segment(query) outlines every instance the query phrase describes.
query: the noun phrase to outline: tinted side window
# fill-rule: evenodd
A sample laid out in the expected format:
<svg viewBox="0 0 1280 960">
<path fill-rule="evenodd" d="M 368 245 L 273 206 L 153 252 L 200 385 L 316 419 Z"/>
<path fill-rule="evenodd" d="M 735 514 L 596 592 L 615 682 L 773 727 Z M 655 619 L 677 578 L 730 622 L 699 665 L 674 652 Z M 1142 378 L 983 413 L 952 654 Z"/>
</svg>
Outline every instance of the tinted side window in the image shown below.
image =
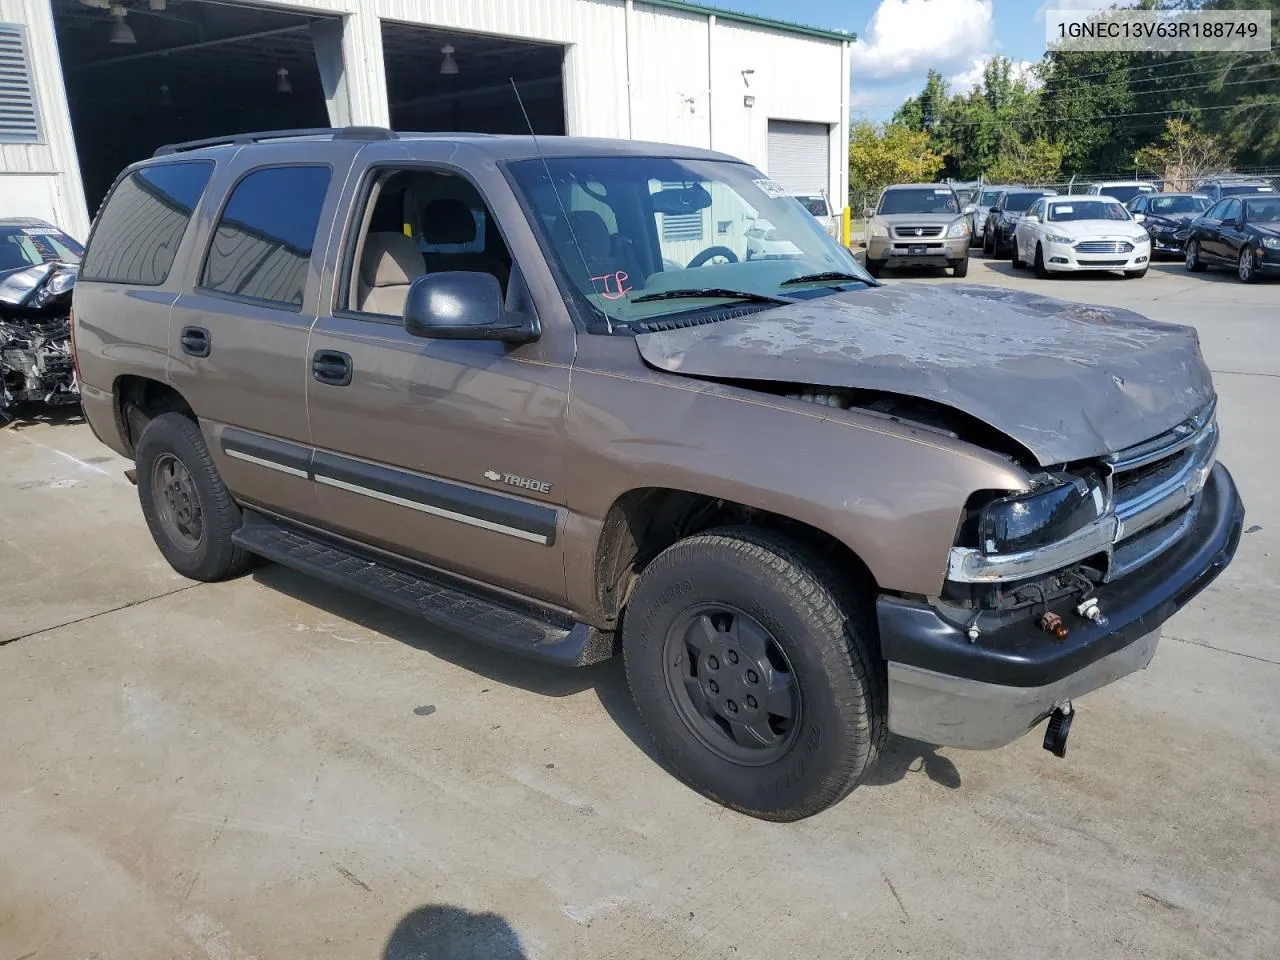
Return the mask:
<svg viewBox="0 0 1280 960">
<path fill-rule="evenodd" d="M 1240 214 L 1240 204 L 1239 199 L 1234 199 L 1225 200 L 1219 215 L 1219 219 L 1226 220 L 1230 220 L 1238 218 Z"/>
<path fill-rule="evenodd" d="M 200 286 L 227 294 L 300 307 L 319 219 L 332 172 L 327 166 L 296 166 L 258 169 L 244 177 L 233 190 L 223 210 L 208 253 Z"/>
<path fill-rule="evenodd" d="M 179 243 L 215 166 L 211 161 L 188 161 L 153 165 L 132 172 L 120 181 L 110 195 L 97 220 L 80 271 L 82 280 L 155 286 L 164 283 L 173 264 Z"/>
</svg>

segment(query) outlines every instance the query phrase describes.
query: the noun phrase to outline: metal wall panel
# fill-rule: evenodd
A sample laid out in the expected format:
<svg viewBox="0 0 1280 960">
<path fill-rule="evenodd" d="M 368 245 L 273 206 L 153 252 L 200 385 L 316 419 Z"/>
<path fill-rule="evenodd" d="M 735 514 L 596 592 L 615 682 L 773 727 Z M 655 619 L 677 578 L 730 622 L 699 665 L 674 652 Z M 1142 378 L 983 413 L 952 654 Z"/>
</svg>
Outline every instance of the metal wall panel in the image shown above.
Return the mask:
<svg viewBox="0 0 1280 960">
<path fill-rule="evenodd" d="M 709 21 L 705 16 L 635 3 L 632 19 L 633 41 L 637 55 L 631 61 L 632 109 L 632 136 L 636 139 L 669 142 L 707 148 L 711 146 L 710 60 Z"/>
</svg>

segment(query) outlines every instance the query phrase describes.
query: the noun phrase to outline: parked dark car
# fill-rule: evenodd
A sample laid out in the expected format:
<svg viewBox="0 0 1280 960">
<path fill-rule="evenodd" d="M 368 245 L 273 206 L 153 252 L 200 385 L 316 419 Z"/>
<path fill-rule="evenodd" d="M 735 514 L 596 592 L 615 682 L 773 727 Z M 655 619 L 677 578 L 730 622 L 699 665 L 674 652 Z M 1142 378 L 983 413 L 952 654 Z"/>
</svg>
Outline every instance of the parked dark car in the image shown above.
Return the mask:
<svg viewBox="0 0 1280 960">
<path fill-rule="evenodd" d="M 1206 196 L 1186 193 L 1171 193 L 1167 194 L 1141 194 L 1133 198 L 1127 205 L 1135 220 L 1142 224 L 1151 237 L 1153 259 L 1163 254 L 1181 257 L 1184 253 L 1191 223 L 1208 209 L 1212 202 Z"/>
<path fill-rule="evenodd" d="M 1195 192 L 1206 196 L 1213 202 L 1232 196 L 1240 196 L 1260 194 L 1269 194 L 1276 195 L 1280 193 L 1272 182 L 1266 179 L 1252 179 L 1240 177 L 1223 177 L 1205 181 L 1198 185 Z"/>
<path fill-rule="evenodd" d="M 1228 197 L 1215 204 L 1192 223 L 1185 253 L 1186 270 L 1198 272 L 1212 265 L 1234 267 L 1241 282 L 1251 283 L 1264 273 L 1280 274 L 1280 195 Z"/>
<path fill-rule="evenodd" d="M 1013 231 L 1024 212 L 1036 201 L 1043 197 L 1058 195 L 1055 190 L 1030 188 L 1021 190 L 1006 190 L 989 212 L 983 235 L 983 250 L 985 255 L 999 259 L 1011 258 L 1013 250 Z"/>
</svg>

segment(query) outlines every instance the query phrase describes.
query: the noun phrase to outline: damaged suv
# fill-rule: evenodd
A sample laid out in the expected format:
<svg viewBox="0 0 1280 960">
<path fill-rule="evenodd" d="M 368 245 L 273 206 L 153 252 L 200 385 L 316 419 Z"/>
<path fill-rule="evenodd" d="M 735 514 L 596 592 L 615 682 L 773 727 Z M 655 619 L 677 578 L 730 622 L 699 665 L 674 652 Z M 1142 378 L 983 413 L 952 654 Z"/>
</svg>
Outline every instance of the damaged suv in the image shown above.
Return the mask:
<svg viewBox="0 0 1280 960">
<path fill-rule="evenodd" d="M 1163 623 L 1222 571 L 1237 547 L 1244 511 L 1228 470 L 1216 462 L 1215 394 L 1193 330 L 1114 310 L 979 286 L 881 286 L 794 199 L 752 167 L 711 151 L 625 141 L 413 134 L 354 128 L 252 135 L 169 147 L 123 173 L 98 216 L 75 297 L 75 338 L 87 419 L 104 443 L 135 462 L 141 510 L 160 550 L 178 572 L 205 581 L 237 575 L 265 556 L 472 638 L 553 663 L 582 666 L 621 653 L 638 710 L 671 771 L 710 798 L 759 818 L 795 820 L 833 805 L 869 773 L 889 731 L 939 744 L 994 748 L 1049 720 L 1046 744 L 1061 754 L 1074 699 L 1149 663 Z M 763 219 L 794 252 L 748 260 L 748 232 Z"/>
<path fill-rule="evenodd" d="M 22 403 L 71 404 L 79 400 L 71 349 L 69 317 L 71 297 L 82 249 L 78 243 L 51 224 L 32 218 L 0 218 L 0 422 L 7 418 L 13 408 Z"/>
</svg>

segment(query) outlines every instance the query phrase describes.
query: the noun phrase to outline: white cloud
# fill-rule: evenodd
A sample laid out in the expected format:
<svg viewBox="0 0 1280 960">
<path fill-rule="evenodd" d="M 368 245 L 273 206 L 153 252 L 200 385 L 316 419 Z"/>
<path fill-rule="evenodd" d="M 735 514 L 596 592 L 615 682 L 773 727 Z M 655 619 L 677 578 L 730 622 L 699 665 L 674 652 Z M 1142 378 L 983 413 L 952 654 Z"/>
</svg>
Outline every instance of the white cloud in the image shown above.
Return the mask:
<svg viewBox="0 0 1280 960">
<path fill-rule="evenodd" d="M 861 79 L 877 81 L 890 80 L 921 73 L 928 69 L 961 69 L 992 46 L 993 35 L 992 0 L 883 0 L 851 49 L 853 73 Z"/>
<path fill-rule="evenodd" d="M 993 55 L 985 54 L 972 59 L 967 69 L 948 78 L 948 83 L 952 92 L 963 95 L 982 85 L 986 65 L 993 59 Z M 1025 60 L 1013 60 L 1011 64 L 1011 78 L 1024 80 L 1031 86 L 1037 85 L 1038 81 L 1033 71 L 1034 62 Z"/>
</svg>

